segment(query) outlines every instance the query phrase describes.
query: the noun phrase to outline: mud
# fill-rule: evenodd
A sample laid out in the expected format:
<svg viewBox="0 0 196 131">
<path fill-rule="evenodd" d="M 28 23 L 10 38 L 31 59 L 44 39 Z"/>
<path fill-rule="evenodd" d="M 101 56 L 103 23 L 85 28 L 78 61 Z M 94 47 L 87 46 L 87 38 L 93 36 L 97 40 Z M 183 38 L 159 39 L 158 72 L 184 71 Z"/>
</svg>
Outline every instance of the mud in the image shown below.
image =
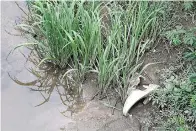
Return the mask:
<svg viewBox="0 0 196 131">
<path fill-rule="evenodd" d="M 146 53 L 143 58 L 144 62 L 144 65 L 146 65 L 150 63 L 155 63 L 150 65 L 144 70 L 144 71 L 142 75 L 147 79 L 143 84 L 148 84 L 152 83 L 156 84 L 160 84 L 160 73 L 159 73 L 162 69 L 171 67 L 173 65 L 178 61 L 182 53 L 183 49 L 172 47 L 169 41 L 163 40 L 161 40 L 161 41 L 157 43 L 151 51 L 146 52 Z"/>
</svg>

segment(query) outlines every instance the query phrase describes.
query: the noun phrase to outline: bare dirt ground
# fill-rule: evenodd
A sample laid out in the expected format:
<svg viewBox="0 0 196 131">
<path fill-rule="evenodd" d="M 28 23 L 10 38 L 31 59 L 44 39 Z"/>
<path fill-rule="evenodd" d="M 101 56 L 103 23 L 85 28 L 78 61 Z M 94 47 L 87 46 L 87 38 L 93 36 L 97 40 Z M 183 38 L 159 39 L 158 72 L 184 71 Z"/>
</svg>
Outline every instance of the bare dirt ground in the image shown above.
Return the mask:
<svg viewBox="0 0 196 131">
<path fill-rule="evenodd" d="M 143 74 L 141 74 L 147 78 L 147 84 L 152 83 L 156 84 L 160 84 L 159 77 L 160 79 L 160 70 L 165 69 L 163 68 L 168 68 L 175 64 L 179 59 L 179 58 L 182 54 L 182 49 L 176 48 L 170 46 L 169 42 L 165 41 L 161 41 L 157 43 L 152 50 L 146 53 L 143 59 L 144 60 L 144 64 L 142 65 L 145 65 L 149 63 L 156 63 L 158 64 L 154 64 L 150 65 L 145 69 Z"/>
</svg>

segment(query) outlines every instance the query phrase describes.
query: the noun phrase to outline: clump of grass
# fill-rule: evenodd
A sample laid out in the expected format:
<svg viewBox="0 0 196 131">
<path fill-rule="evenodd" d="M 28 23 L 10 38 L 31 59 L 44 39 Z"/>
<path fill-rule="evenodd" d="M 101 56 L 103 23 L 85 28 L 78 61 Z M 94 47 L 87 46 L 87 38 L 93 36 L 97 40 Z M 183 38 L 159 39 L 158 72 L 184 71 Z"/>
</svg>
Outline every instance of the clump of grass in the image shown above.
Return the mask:
<svg viewBox="0 0 196 131">
<path fill-rule="evenodd" d="M 132 76 L 138 71 L 139 71 L 142 64 L 141 58 L 144 54 L 146 50 L 151 46 L 156 39 L 159 33 L 158 26 L 159 26 L 158 19 L 159 15 L 162 10 L 161 5 L 163 3 L 156 3 L 152 2 L 151 4 L 148 2 L 131 2 L 127 5 L 127 9 L 123 9 L 120 5 L 115 3 L 110 5 L 110 9 L 111 27 L 109 33 L 107 37 L 106 46 L 105 48 L 100 49 L 100 53 L 98 59 L 98 64 L 97 68 L 99 73 L 98 74 L 99 84 L 103 92 L 107 92 L 107 89 L 114 88 L 120 97 L 123 102 L 126 97 L 127 90 L 129 86 L 129 81 Z"/>
<path fill-rule="evenodd" d="M 84 77 L 86 73 L 92 71 L 98 73 L 98 82 L 101 94 L 107 95 L 108 88 L 114 90 L 123 102 L 125 100 L 128 87 L 129 87 L 129 80 L 135 73 L 140 71 L 142 63 L 141 58 L 144 54 L 147 48 L 151 46 L 156 39 L 158 34 L 160 33 L 158 19 L 162 14 L 162 2 L 126 2 L 126 6 L 122 6 L 116 2 L 108 3 L 107 8 L 107 15 L 109 19 L 109 24 L 102 24 L 102 18 L 101 11 L 103 3 L 95 2 L 88 2 L 74 1 L 70 2 L 60 1 L 38 1 L 29 3 L 29 22 L 20 26 L 23 29 L 27 30 L 36 36 L 36 44 L 30 44 L 41 60 L 38 65 L 39 66 L 43 64 L 51 63 L 63 70 L 71 69 L 72 71 L 76 70 L 78 74 L 78 78 Z M 102 33 L 103 29 L 107 29 L 107 34 Z M 65 72 L 63 76 L 67 76 Z"/>
<path fill-rule="evenodd" d="M 86 68 L 91 68 L 94 64 L 97 54 L 97 48 L 102 44 L 101 39 L 101 19 L 99 16 L 99 11 L 95 5 L 94 1 L 88 5 L 83 2 L 69 2 L 61 1 L 57 2 L 53 1 L 48 1 L 46 2 L 41 1 L 35 2 L 30 3 L 30 11 L 31 13 L 29 18 L 32 23 L 29 25 L 33 31 L 37 35 L 36 39 L 38 43 L 34 48 L 39 56 L 42 60 L 39 65 L 45 62 L 50 62 L 59 66 L 62 70 L 68 67 L 76 69 L 81 69 L 81 73 Z M 22 26 L 25 27 L 28 25 Z"/>
</svg>

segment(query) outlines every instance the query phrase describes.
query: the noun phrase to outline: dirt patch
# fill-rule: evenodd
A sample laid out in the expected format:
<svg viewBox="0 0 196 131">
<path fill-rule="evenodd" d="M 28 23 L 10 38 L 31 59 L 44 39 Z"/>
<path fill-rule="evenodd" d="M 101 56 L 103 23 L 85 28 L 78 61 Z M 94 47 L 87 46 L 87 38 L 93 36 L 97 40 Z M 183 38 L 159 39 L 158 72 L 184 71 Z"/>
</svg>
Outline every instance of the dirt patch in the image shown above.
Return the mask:
<svg viewBox="0 0 196 131">
<path fill-rule="evenodd" d="M 123 117 L 121 113 L 119 112 L 115 112 L 115 115 L 112 115 L 110 109 L 99 102 L 101 101 L 90 101 L 86 106 L 83 111 L 75 115 L 74 118 L 74 120 L 78 121 L 76 123 L 77 127 L 81 127 L 79 128 L 81 131 L 92 130 L 103 131 L 110 130 L 117 131 L 121 129 L 121 130 L 125 130 L 130 128 L 130 122 L 128 118 Z M 134 127 L 134 130 L 138 130 L 138 127 Z M 133 122 L 134 124 L 136 123 L 134 122 Z"/>
<path fill-rule="evenodd" d="M 159 42 L 155 47 L 155 48 L 145 54 L 144 58 L 143 56 L 144 64 L 142 65 L 146 65 L 150 63 L 156 63 L 158 64 L 153 64 L 148 66 L 144 71 L 142 75 L 146 77 L 147 80 L 142 83 L 143 84 L 149 84 L 151 83 L 156 84 L 160 84 L 159 77 L 160 79 L 160 75 L 159 72 L 161 69 L 168 68 L 173 65 L 178 61 L 180 56 L 181 56 L 182 52 L 183 49 L 182 49 L 171 47 L 169 42 L 167 41 L 162 41 L 164 42 Z"/>
</svg>

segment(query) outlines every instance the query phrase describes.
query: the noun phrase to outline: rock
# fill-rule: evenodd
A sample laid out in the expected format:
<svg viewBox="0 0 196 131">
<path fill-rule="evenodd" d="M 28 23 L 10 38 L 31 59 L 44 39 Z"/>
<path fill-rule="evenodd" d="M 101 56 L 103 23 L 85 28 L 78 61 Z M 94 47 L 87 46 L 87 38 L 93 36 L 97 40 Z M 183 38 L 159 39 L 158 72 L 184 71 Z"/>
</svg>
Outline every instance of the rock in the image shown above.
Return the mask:
<svg viewBox="0 0 196 131">
<path fill-rule="evenodd" d="M 150 101 L 151 100 L 150 97 L 146 97 L 144 101 L 143 102 L 144 105 L 148 104 Z"/>
</svg>

